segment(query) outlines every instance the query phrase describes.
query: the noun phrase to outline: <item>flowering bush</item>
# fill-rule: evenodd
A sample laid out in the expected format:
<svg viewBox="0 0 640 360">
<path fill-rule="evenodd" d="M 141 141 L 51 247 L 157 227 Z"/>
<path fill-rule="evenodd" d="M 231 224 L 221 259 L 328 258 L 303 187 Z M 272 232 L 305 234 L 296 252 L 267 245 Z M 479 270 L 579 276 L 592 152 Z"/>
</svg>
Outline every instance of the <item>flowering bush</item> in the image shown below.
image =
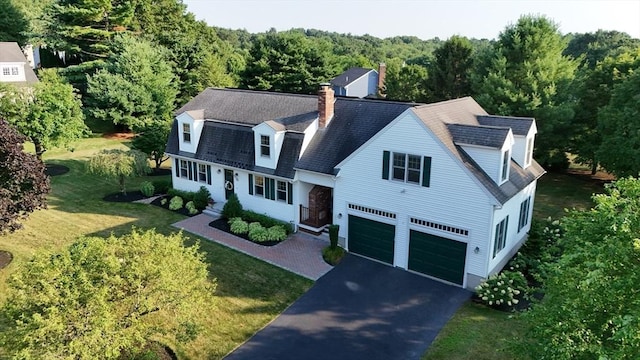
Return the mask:
<svg viewBox="0 0 640 360">
<path fill-rule="evenodd" d="M 512 306 L 518 303 L 519 301 L 515 296 L 526 293 L 527 289 L 527 283 L 523 274 L 518 271 L 507 271 L 492 275 L 475 289 L 480 299 L 489 306 L 496 306 L 505 305 Z"/>
<path fill-rule="evenodd" d="M 169 205 L 169 209 L 174 211 L 182 208 L 184 203 L 182 198 L 178 196 L 175 196 L 170 200 Z"/>
</svg>

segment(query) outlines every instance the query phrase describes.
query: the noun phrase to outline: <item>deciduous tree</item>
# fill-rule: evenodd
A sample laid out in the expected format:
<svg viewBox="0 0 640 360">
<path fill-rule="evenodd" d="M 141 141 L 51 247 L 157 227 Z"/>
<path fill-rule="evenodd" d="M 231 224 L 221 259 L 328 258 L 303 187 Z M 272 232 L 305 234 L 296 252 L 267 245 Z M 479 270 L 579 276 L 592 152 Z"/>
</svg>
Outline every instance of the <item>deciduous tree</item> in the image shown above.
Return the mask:
<svg viewBox="0 0 640 360">
<path fill-rule="evenodd" d="M 50 190 L 49 179 L 45 172 L 45 166 L 35 155 L 24 152 L 23 145 L 26 138 L 18 133 L 8 122 L 0 118 L 0 233 L 15 231 L 21 227 L 19 221 L 27 218 L 29 214 L 38 209 L 46 207 L 46 196 Z"/>
<path fill-rule="evenodd" d="M 413 64 L 408 65 L 394 58 L 394 61 L 388 62 L 383 92 L 387 99 L 394 100 L 403 101 L 426 102 L 428 97 L 427 90 L 427 69 L 421 65 Z"/>
<path fill-rule="evenodd" d="M 169 136 L 171 128 L 171 121 L 166 121 L 164 122 L 158 121 L 147 125 L 139 130 L 132 142 L 134 148 L 148 155 L 148 156 L 155 164 L 155 169 L 159 169 L 162 163 L 169 158 L 165 155 L 165 151 L 167 140 Z"/>
<path fill-rule="evenodd" d="M 640 231 L 640 180 L 625 177 L 607 189 L 607 194 L 594 195 L 595 207 L 590 211 L 573 212 L 563 220 L 564 234 L 560 242 L 563 252 L 558 262 L 546 267 L 549 275 L 544 283 L 543 290 L 545 295 L 542 301 L 534 306 L 524 317 L 529 323 L 531 330 L 527 337 L 527 351 L 532 359 L 640 359 L 640 273 L 638 269 L 640 262 L 640 240 L 636 237 Z"/>
<path fill-rule="evenodd" d="M 120 187 L 120 191 L 126 194 L 126 182 L 127 178 L 145 175 L 150 171 L 146 154 L 137 150 L 130 150 L 112 149 L 110 150 L 103 150 L 89 159 L 88 165 L 88 169 L 90 173 L 115 179 Z"/>
<path fill-rule="evenodd" d="M 1 342 L 12 358 L 33 359 L 118 359 L 123 352 L 134 352 L 158 336 L 172 338 L 176 341 L 188 341 L 197 335 L 199 319 L 210 304 L 216 281 L 208 279 L 207 265 L 197 246 L 185 247 L 183 235 L 179 234 L 165 236 L 152 230 L 144 232 L 134 229 L 131 233 L 120 237 L 81 239 L 59 252 L 40 252 L 10 277 L 8 299 L 1 312 L 7 325 L 0 337 Z"/>
</svg>

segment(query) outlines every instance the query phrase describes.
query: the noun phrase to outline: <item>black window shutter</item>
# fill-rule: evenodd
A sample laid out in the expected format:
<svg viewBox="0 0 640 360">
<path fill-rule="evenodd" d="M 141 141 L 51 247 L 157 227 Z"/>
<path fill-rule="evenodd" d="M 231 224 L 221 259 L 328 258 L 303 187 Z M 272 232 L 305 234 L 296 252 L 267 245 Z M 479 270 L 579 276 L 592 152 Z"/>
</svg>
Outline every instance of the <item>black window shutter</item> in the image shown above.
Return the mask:
<svg viewBox="0 0 640 360">
<path fill-rule="evenodd" d="M 206 165 L 207 177 L 207 181 L 208 185 L 210 185 L 212 184 L 211 173 L 211 167 L 210 165 Z"/>
<path fill-rule="evenodd" d="M 248 175 L 249 179 L 249 194 L 252 195 L 253 195 L 253 175 L 251 174 Z"/>
<path fill-rule="evenodd" d="M 188 161 L 187 163 L 188 171 L 188 178 L 189 180 L 193 180 L 193 171 L 192 162 Z"/>
<path fill-rule="evenodd" d="M 293 202 L 293 188 L 292 183 L 288 183 L 287 188 L 287 194 L 288 204 L 292 204 Z"/>
<path fill-rule="evenodd" d="M 275 200 L 276 197 L 275 184 L 276 183 L 274 179 L 268 179 L 270 180 L 269 183 L 271 189 L 270 194 L 270 198 L 271 200 Z"/>
<path fill-rule="evenodd" d="M 431 157 L 424 156 L 423 161 L 423 169 L 422 186 L 427 187 L 431 186 L 430 185 L 431 162 Z"/>
<path fill-rule="evenodd" d="M 390 179 L 389 178 L 389 168 L 390 156 L 390 152 L 388 151 L 383 151 L 383 155 L 382 174 L 382 178 L 386 180 Z"/>
<path fill-rule="evenodd" d="M 180 170 L 179 163 L 179 159 L 176 158 L 175 161 L 175 173 L 176 177 L 180 177 Z"/>
<path fill-rule="evenodd" d="M 199 176 L 198 171 L 199 173 L 198 164 L 195 162 L 192 163 L 193 171 L 193 175 L 194 173 L 193 180 L 195 181 L 199 181 Z"/>
</svg>

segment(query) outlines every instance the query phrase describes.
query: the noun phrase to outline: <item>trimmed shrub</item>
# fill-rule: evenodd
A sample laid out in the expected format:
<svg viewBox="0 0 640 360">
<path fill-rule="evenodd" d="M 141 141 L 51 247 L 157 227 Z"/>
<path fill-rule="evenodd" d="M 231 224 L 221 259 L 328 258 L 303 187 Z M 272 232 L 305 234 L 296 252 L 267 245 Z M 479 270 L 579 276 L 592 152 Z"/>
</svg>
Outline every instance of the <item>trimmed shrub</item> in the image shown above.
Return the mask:
<svg viewBox="0 0 640 360">
<path fill-rule="evenodd" d="M 194 202 L 192 201 L 190 201 L 186 203 L 185 207 L 188 211 L 190 215 L 194 215 L 198 213 L 199 211 L 194 204 Z"/>
<path fill-rule="evenodd" d="M 158 194 L 167 194 L 168 191 L 171 187 L 171 180 L 154 180 L 150 183 L 152 183 L 155 189 L 155 193 Z"/>
<path fill-rule="evenodd" d="M 238 217 L 229 220 L 230 230 L 232 233 L 237 234 L 245 234 L 249 232 L 249 224 L 245 221 Z"/>
<path fill-rule="evenodd" d="M 324 248 L 322 252 L 323 258 L 327 263 L 333 266 L 338 264 L 342 259 L 344 256 L 345 252 L 343 248 L 337 246 L 334 248 L 330 247 L 332 246 L 328 246 Z"/>
<path fill-rule="evenodd" d="M 178 196 L 182 198 L 183 200 L 188 201 L 193 201 L 194 196 L 195 192 L 186 191 L 180 190 L 174 188 L 170 188 L 169 190 L 168 188 L 167 194 L 171 197 Z"/>
<path fill-rule="evenodd" d="M 149 197 L 153 196 L 155 192 L 155 188 L 153 184 L 151 182 L 145 181 L 140 184 L 140 190 L 145 197 Z"/>
<path fill-rule="evenodd" d="M 338 245 L 338 241 L 339 237 L 338 238 L 339 229 L 339 225 L 335 224 L 331 224 L 328 228 L 329 232 L 330 245 L 331 249 L 335 249 Z"/>
<path fill-rule="evenodd" d="M 162 198 L 160 202 L 162 206 L 166 205 L 167 201 L 167 198 Z"/>
<path fill-rule="evenodd" d="M 243 216 L 243 212 L 242 207 L 235 193 L 232 193 L 229 197 L 222 210 L 222 215 L 224 218 L 231 219 L 237 217 L 242 217 L 248 221 L 252 221 L 246 217 Z"/>
<path fill-rule="evenodd" d="M 199 210 L 203 210 L 207 207 L 209 200 L 211 197 L 211 195 L 209 191 L 206 187 L 203 186 L 202 185 L 198 191 L 194 193 L 193 200 L 195 207 Z"/>
<path fill-rule="evenodd" d="M 257 213 L 253 211 L 247 210 L 242 212 L 242 218 L 249 222 L 258 222 L 264 226 L 265 228 L 269 228 L 276 225 L 282 226 L 285 230 L 288 235 L 292 233 L 292 229 L 290 224 L 286 222 L 272 218 L 266 215 Z"/>
<path fill-rule="evenodd" d="M 253 222 L 248 225 L 248 231 L 249 229 L 248 235 L 249 239 L 255 242 L 261 242 L 268 241 L 268 230 L 261 225 L 261 224 L 257 222 Z"/>
<path fill-rule="evenodd" d="M 499 306 L 504 305 L 513 306 L 520 301 L 514 297 L 522 293 L 526 294 L 528 289 L 526 280 L 523 274 L 517 271 L 504 271 L 500 273 L 492 275 L 485 281 L 475 288 L 476 293 L 483 302 L 490 306 Z"/>
<path fill-rule="evenodd" d="M 267 230 L 268 236 L 268 240 L 271 241 L 282 241 L 286 239 L 287 237 L 286 229 L 279 225 L 274 225 L 276 226 L 269 227 Z"/>
<path fill-rule="evenodd" d="M 169 203 L 169 209 L 174 211 L 177 210 L 181 209 L 183 206 L 184 202 L 182 198 L 178 196 L 173 196 L 175 197 L 172 197 Z"/>
</svg>

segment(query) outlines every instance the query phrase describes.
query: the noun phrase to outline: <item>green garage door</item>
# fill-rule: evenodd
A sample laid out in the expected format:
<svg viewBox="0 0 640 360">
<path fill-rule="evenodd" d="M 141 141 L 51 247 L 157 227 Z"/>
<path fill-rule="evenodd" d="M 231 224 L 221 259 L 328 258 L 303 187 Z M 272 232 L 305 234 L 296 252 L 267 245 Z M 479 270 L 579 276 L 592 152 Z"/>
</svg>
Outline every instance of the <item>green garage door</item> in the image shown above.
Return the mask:
<svg viewBox="0 0 640 360">
<path fill-rule="evenodd" d="M 412 230 L 410 232 L 409 257 L 408 268 L 412 270 L 454 283 L 462 285 L 464 276 L 465 261 L 466 255 L 466 243 L 456 241 Z"/>
<path fill-rule="evenodd" d="M 355 253 L 369 257 L 386 263 L 393 264 L 394 252 L 394 248 L 395 226 L 351 215 L 349 215 L 348 228 L 348 242 L 349 251 Z"/>
</svg>

